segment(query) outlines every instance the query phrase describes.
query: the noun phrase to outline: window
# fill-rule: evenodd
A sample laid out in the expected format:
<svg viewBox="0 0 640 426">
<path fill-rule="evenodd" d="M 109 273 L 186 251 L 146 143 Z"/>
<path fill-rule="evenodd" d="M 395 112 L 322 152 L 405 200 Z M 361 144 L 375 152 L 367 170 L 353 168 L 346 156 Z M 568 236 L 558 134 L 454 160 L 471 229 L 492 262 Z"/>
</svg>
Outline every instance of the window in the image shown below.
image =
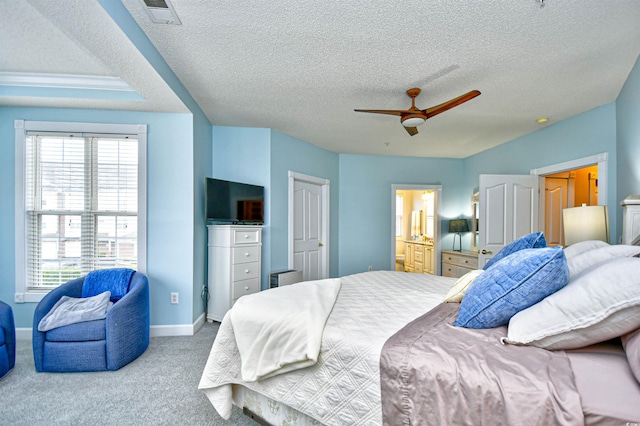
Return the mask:
<svg viewBox="0 0 640 426">
<path fill-rule="evenodd" d="M 143 271 L 145 266 L 145 224 L 146 126 L 29 122 L 18 122 L 16 126 L 16 189 L 16 301 L 38 301 L 47 291 L 93 270 L 115 267 L 127 267 Z"/>
</svg>

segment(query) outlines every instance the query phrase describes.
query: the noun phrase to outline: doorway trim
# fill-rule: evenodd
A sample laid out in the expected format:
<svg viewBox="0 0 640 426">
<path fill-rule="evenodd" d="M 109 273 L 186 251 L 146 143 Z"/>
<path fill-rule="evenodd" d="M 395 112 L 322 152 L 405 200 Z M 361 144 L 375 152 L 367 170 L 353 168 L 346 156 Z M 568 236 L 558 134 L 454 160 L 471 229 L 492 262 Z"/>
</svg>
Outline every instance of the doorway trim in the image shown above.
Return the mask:
<svg viewBox="0 0 640 426">
<path fill-rule="evenodd" d="M 289 170 L 288 173 L 288 268 L 292 270 L 294 262 L 293 258 L 294 240 L 294 191 L 295 181 L 311 183 L 321 186 L 322 206 L 322 239 L 324 246 L 322 263 L 323 263 L 322 273 L 324 278 L 328 278 L 330 269 L 330 238 L 330 180 L 300 173 Z"/>
<path fill-rule="evenodd" d="M 396 207 L 396 197 L 397 191 L 407 190 L 418 191 L 425 191 L 430 190 L 436 192 L 436 233 L 437 237 L 434 241 L 434 256 L 435 260 L 434 271 L 434 275 L 440 275 L 441 264 L 440 260 L 441 213 L 442 185 L 416 184 L 391 184 L 391 240 L 391 249 L 390 270 L 395 271 L 396 259 L 395 249 L 396 247 L 396 227 L 395 223 Z"/>
<path fill-rule="evenodd" d="M 545 176 L 551 174 L 596 165 L 598 166 L 598 205 L 607 205 L 608 187 L 607 171 L 608 155 L 607 151 L 594 155 L 543 167 L 531 169 L 530 174 L 539 176 L 540 180 L 540 188 L 545 188 L 544 184 Z M 539 193 L 539 229 L 544 229 L 545 198 Z"/>
</svg>

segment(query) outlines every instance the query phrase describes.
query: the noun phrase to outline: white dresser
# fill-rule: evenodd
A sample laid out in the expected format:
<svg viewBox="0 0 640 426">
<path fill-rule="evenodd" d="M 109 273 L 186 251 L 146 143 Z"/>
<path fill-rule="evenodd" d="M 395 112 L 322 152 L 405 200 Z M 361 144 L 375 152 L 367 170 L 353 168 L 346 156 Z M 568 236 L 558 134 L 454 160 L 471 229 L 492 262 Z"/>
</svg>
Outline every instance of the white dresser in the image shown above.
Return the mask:
<svg viewBox="0 0 640 426">
<path fill-rule="evenodd" d="M 623 208 L 622 239 L 621 243 L 629 245 L 639 243 L 638 239 L 640 236 L 640 195 L 629 195 L 620 203 Z"/>
<path fill-rule="evenodd" d="M 458 278 L 469 272 L 478 268 L 478 257 L 477 253 L 466 251 L 459 252 L 457 251 L 442 250 L 442 265 L 441 270 L 442 276 Z"/>
<path fill-rule="evenodd" d="M 261 227 L 245 225 L 208 225 L 208 281 L 209 297 L 207 313 L 207 320 L 220 322 L 238 298 L 244 295 L 259 292 L 261 287 Z"/>
</svg>

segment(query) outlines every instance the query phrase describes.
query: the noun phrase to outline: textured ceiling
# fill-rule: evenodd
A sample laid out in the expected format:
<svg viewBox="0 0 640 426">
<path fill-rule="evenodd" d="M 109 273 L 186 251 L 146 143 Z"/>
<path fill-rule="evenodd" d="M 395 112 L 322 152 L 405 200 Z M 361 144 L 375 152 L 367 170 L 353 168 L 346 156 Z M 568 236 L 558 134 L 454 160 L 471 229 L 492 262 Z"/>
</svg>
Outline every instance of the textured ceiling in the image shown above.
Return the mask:
<svg viewBox="0 0 640 426">
<path fill-rule="evenodd" d="M 147 102 L 70 97 L 0 96 L 0 105 L 132 110 L 160 112 L 190 112 L 115 23 L 97 1 L 77 0 L 54 1 L 46 0 L 0 0 L 0 27 L 3 35 L 0 44 L 0 72 L 21 72 L 120 77 L 144 98 Z"/>
<path fill-rule="evenodd" d="M 183 25 L 152 24 L 139 0 L 121 0 L 214 125 L 271 128 L 336 152 L 462 158 L 542 128 L 534 120 L 542 115 L 550 118 L 546 126 L 615 100 L 640 52 L 640 0 L 546 0 L 544 8 L 535 0 L 492 2 L 477 0 L 420 0 L 361 2 L 296 0 L 247 1 L 197 0 L 171 0 Z M 53 35 L 44 39 L 24 32 L 30 22 L 15 22 L 12 42 L 36 53 L 49 49 L 41 61 L 24 58 L 14 62 L 0 58 L 0 71 L 31 71 L 49 68 L 55 72 L 119 76 L 148 100 L 132 108 L 184 112 L 184 106 L 171 95 L 155 73 L 95 1 L 68 0 L 64 18 L 55 10 L 59 2 L 28 0 L 29 7 L 51 22 L 45 29 Z M 400 126 L 398 117 L 359 113 L 353 109 L 407 109 L 411 102 L 404 92 L 413 86 L 423 89 L 415 104 L 423 110 L 477 88 L 483 95 L 427 121 L 412 138 Z M 73 59 L 65 58 L 74 65 L 61 66 L 62 51 L 86 56 L 86 68 Z M 0 1 L 0 14 L 7 8 L 14 2 Z M 0 17 L 4 35 L 5 18 Z"/>
</svg>

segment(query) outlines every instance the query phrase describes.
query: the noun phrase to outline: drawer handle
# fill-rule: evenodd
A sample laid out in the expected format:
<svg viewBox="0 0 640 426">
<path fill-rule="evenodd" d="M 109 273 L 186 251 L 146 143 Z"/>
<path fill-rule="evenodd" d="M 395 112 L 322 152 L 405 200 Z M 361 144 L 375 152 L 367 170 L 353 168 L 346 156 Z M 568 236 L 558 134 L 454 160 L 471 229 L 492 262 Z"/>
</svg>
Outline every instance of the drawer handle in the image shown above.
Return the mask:
<svg viewBox="0 0 640 426">
<path fill-rule="evenodd" d="M 247 269 L 245 269 L 245 273 L 248 274 L 249 274 L 250 271 Z"/>
<path fill-rule="evenodd" d="M 250 253 L 246 252 L 248 253 L 245 253 L 245 256 L 248 257 L 250 256 Z"/>
<path fill-rule="evenodd" d="M 245 290 L 249 290 L 249 287 L 247 286 L 245 286 Z"/>
<path fill-rule="evenodd" d="M 244 238 L 247 239 L 249 238 L 249 235 L 247 234 L 245 234 Z"/>
<path fill-rule="evenodd" d="M 465 264 L 468 264 L 469 263 L 468 260 L 465 260 Z"/>
</svg>

